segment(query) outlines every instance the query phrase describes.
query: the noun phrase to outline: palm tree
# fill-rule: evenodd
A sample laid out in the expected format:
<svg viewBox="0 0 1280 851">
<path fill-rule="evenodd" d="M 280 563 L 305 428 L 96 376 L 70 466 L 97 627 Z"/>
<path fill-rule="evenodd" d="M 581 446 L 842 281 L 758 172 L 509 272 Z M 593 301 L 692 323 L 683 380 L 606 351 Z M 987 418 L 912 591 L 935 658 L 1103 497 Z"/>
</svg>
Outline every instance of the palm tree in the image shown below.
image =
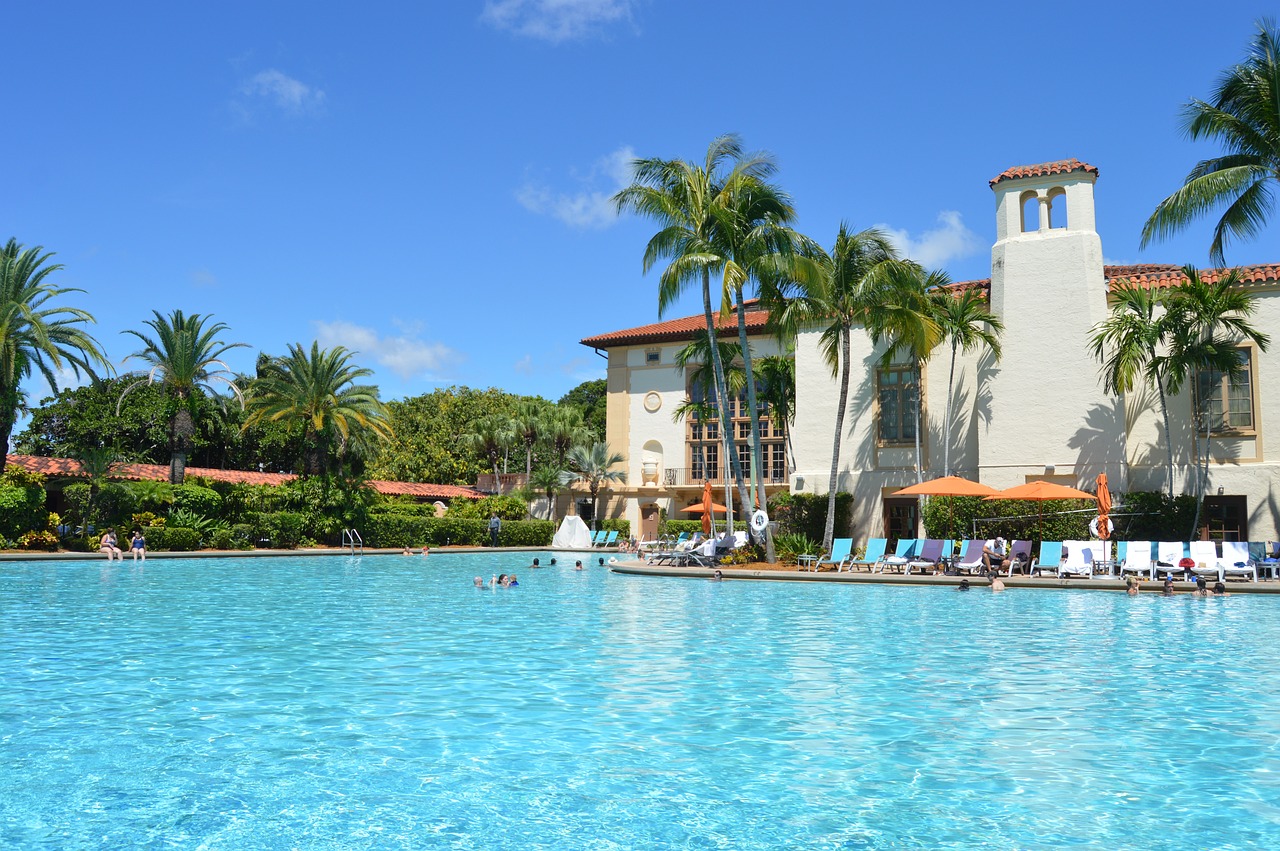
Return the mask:
<svg viewBox="0 0 1280 851">
<path fill-rule="evenodd" d="M 591 431 L 586 425 L 582 411 L 574 405 L 558 405 L 550 410 L 545 427 L 545 436 L 551 443 L 554 465 L 559 469 L 564 468 L 569 451 L 574 447 L 586 444 L 591 438 Z"/>
<path fill-rule="evenodd" d="M 524 446 L 526 454 L 526 487 L 530 485 L 534 448 L 545 435 L 549 405 L 545 401 L 538 399 L 527 399 L 517 403 L 511 426 L 518 442 Z"/>
<path fill-rule="evenodd" d="M 940 291 L 950 284 L 948 276 L 942 271 L 927 272 L 915 263 L 909 261 L 887 267 L 883 276 L 869 278 L 867 282 L 865 327 L 874 345 L 884 341 L 888 344 L 881 360 L 883 366 L 889 366 L 900 351 L 908 357 L 915 383 L 914 432 L 917 484 L 923 481 L 921 442 L 922 422 L 922 402 L 920 388 L 922 368 L 942 339 L 941 327 L 936 316 L 936 306 L 929 295 L 933 291 Z"/>
<path fill-rule="evenodd" d="M 83 327 L 96 321 L 90 313 L 76 308 L 50 305 L 50 301 L 66 294 L 84 290 L 56 287 L 48 281 L 50 275 L 63 269 L 63 265 L 48 263 L 53 253 L 43 253 L 41 245 L 26 250 L 12 237 L 0 250 L 0 468 L 7 454 L 10 436 L 24 399 L 21 382 L 37 370 L 56 394 L 58 372 L 69 366 L 78 379 L 82 371 L 95 379 L 94 364 L 111 371 L 100 345 Z"/>
<path fill-rule="evenodd" d="M 1168 351 L 1161 366 L 1167 372 L 1169 392 L 1176 394 L 1185 381 L 1194 379 L 1203 371 L 1211 371 L 1230 377 L 1243 371 L 1238 348 L 1242 338 L 1251 341 L 1264 353 L 1269 345 L 1269 336 L 1254 327 L 1249 321 L 1256 307 L 1251 294 L 1241 288 L 1241 275 L 1237 268 L 1223 274 L 1215 284 L 1204 280 L 1193 265 L 1183 267 L 1185 279 L 1169 296 L 1167 306 L 1172 333 Z M 1203 472 L 1197 488 L 1197 507 L 1192 534 L 1197 530 L 1207 481 L 1213 420 L 1206 399 L 1197 399 L 1197 416 L 1203 417 L 1206 437 Z"/>
<path fill-rule="evenodd" d="M 251 383 L 243 430 L 262 423 L 289 420 L 303 423 L 306 446 L 304 468 L 305 475 L 320 475 L 328 469 L 328 449 L 339 457 L 347 451 L 359 451 L 369 443 L 390 438 L 392 434 L 388 411 L 380 400 L 376 386 L 356 384 L 357 380 L 372 375 L 372 371 L 349 363 L 354 354 L 341 345 L 325 350 L 314 341 L 309 353 L 299 344 L 289 344 L 289 355 L 260 365 L 259 377 Z"/>
<path fill-rule="evenodd" d="M 1222 74 L 1210 103 L 1193 98 L 1183 109 L 1183 126 L 1190 139 L 1210 138 L 1220 140 L 1227 153 L 1198 162 L 1187 176 L 1182 187 L 1161 202 L 1143 227 L 1141 247 L 1183 229 L 1196 219 L 1218 207 L 1226 207 L 1215 227 L 1209 255 L 1214 263 L 1225 266 L 1225 246 L 1229 237 L 1252 238 L 1262 230 L 1273 207 L 1272 193 L 1280 179 L 1280 34 L 1272 21 L 1261 21 L 1245 60 Z"/>
<path fill-rule="evenodd" d="M 712 140 L 702 165 L 682 160 L 640 159 L 633 162 L 633 183 L 613 196 L 618 211 L 631 211 L 659 222 L 660 230 L 647 243 L 642 266 L 646 273 L 663 258 L 670 259 L 659 281 L 659 315 L 690 285 L 700 284 L 708 337 L 716 337 L 716 320 L 712 305 L 711 275 L 723 273 L 731 257 L 731 235 L 742 228 L 734 209 L 747 187 L 764 182 L 773 170 L 772 162 L 762 156 L 745 156 L 739 139 L 729 134 Z M 718 400 L 728 401 L 723 366 L 717 347 L 710 348 Z M 728 461 L 737 485 L 741 505 L 748 505 L 748 494 L 736 453 L 728 452 Z M 729 404 L 719 405 L 722 433 L 730 434 Z M 733 513 L 731 504 L 727 516 L 727 530 L 733 530 Z"/>
<path fill-rule="evenodd" d="M 464 446 L 468 446 L 488 462 L 493 471 L 495 491 L 501 492 L 499 462 L 516 439 L 509 420 L 499 415 L 487 415 L 478 418 L 474 421 L 471 432 L 459 435 L 459 440 Z"/>
<path fill-rule="evenodd" d="M 839 462 L 850 383 L 850 346 L 853 327 L 860 323 L 875 330 L 874 341 L 892 332 L 896 325 L 892 316 L 898 309 L 892 299 L 886 299 L 904 276 L 889 274 L 903 265 L 887 234 L 874 228 L 854 233 L 842 222 L 831 252 L 818 250 L 801 264 L 797 274 L 800 291 L 796 297 L 777 304 L 776 324 L 788 337 L 805 324 L 827 323 L 820 336 L 819 347 L 833 375 L 839 375 L 839 389 L 828 492 L 828 503 L 823 542 L 824 549 L 829 552 L 834 534 L 835 505 L 838 482 Z M 910 343 L 907 323 L 903 322 L 901 339 Z"/>
<path fill-rule="evenodd" d="M 612 452 L 606 443 L 596 442 L 590 447 L 574 447 L 569 451 L 567 460 L 570 469 L 560 472 L 560 483 L 566 486 L 581 480 L 587 484 L 591 494 L 593 505 L 593 530 L 599 531 L 599 492 L 603 484 L 613 482 L 626 483 L 626 471 L 611 469 L 616 465 L 625 461 L 620 453 Z"/>
<path fill-rule="evenodd" d="M 1003 330 L 1002 320 L 988 310 L 984 299 L 976 289 L 967 289 L 957 294 L 944 287 L 932 290 L 931 299 L 935 308 L 934 313 L 944 341 L 950 341 L 951 354 L 944 424 L 944 452 L 943 475 L 950 475 L 949 451 L 951 443 L 953 394 L 957 353 L 961 351 L 966 353 L 983 347 L 992 353 L 997 362 L 1001 356 L 999 337 Z"/>
<path fill-rule="evenodd" d="M 790 465 L 794 465 L 794 454 L 791 441 L 791 427 L 796 413 L 796 388 L 795 363 L 793 349 L 789 348 L 784 354 L 762 357 L 758 363 L 764 401 L 768 407 L 774 428 L 783 433 Z"/>
<path fill-rule="evenodd" d="M 159 382 L 173 400 L 174 412 L 171 418 L 169 431 L 171 457 L 170 482 L 175 485 L 183 483 L 187 456 L 191 450 L 195 429 L 191 398 L 196 389 L 216 396 L 212 382 L 225 383 L 243 407 L 244 399 L 228 366 L 220 359 L 228 350 L 247 346 L 243 343 L 224 343 L 216 337 L 229 327 L 220 322 L 204 327 L 212 317 L 198 314 L 185 315 L 181 310 L 175 310 L 168 318 L 153 310 L 154 318 L 145 322 L 156 334 L 155 340 L 136 330 L 122 332 L 139 338 L 145 347 L 127 358 L 136 358 L 151 366 L 146 376 L 126 386 L 118 402 L 117 413 L 128 394 L 143 384 Z"/>
<path fill-rule="evenodd" d="M 529 483 L 530 488 L 545 495 L 548 502 L 548 510 L 547 519 L 555 521 L 555 496 L 561 487 L 560 472 L 553 466 L 543 466 L 533 470 Z"/>
<path fill-rule="evenodd" d="M 1108 318 L 1094 327 L 1091 339 L 1094 354 L 1102 363 L 1102 374 L 1105 392 L 1117 395 L 1133 392 L 1140 378 L 1156 390 L 1167 449 L 1167 492 L 1170 499 L 1174 496 L 1175 467 L 1167 400 L 1169 362 L 1160 354 L 1169 344 L 1175 317 L 1166 310 L 1166 291 L 1149 289 L 1126 282 L 1119 282 L 1111 288 L 1115 300 Z"/>
</svg>

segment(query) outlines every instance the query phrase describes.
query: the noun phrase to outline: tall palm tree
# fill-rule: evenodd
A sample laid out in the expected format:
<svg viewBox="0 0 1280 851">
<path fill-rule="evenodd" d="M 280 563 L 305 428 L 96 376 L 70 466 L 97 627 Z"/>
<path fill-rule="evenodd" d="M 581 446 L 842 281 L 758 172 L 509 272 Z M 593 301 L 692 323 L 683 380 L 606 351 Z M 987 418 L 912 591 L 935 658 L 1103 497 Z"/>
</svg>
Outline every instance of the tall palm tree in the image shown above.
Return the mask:
<svg viewBox="0 0 1280 851">
<path fill-rule="evenodd" d="M 478 418 L 472 423 L 472 431 L 459 435 L 459 440 L 464 446 L 468 446 L 488 462 L 493 471 L 495 490 L 501 492 L 499 462 L 517 439 L 510 420 L 500 415 L 487 415 Z"/>
<path fill-rule="evenodd" d="M 948 276 L 942 271 L 928 272 L 910 261 L 887 267 L 883 276 L 873 276 L 867 280 L 865 328 L 874 344 L 887 343 L 881 362 L 883 366 L 889 366 L 900 352 L 909 359 L 915 384 L 914 426 L 916 483 L 923 482 L 923 470 L 921 444 L 922 424 L 922 408 L 921 379 L 923 366 L 942 339 L 942 330 L 936 315 L 936 306 L 930 295 L 931 291 L 941 290 L 951 282 Z"/>
<path fill-rule="evenodd" d="M 1225 248 L 1228 238 L 1252 238 L 1262 231 L 1273 208 L 1273 194 L 1280 179 L 1280 34 L 1272 21 L 1261 21 L 1244 62 L 1230 68 L 1220 78 L 1210 103 L 1193 98 L 1183 109 L 1183 128 L 1191 139 L 1209 138 L 1219 140 L 1227 153 L 1198 162 L 1185 179 L 1183 186 L 1161 202 L 1143 227 L 1141 246 L 1184 229 L 1195 219 L 1225 205 L 1225 209 L 1215 227 L 1209 255 L 1214 264 L 1225 265 Z"/>
<path fill-rule="evenodd" d="M 191 450 L 195 431 L 192 409 L 192 394 L 199 390 L 215 396 L 214 381 L 226 384 L 243 407 L 244 401 L 234 375 L 221 357 L 229 350 L 247 346 L 243 343 L 224 343 L 216 337 L 229 327 L 220 322 L 205 327 L 213 316 L 187 315 L 177 309 L 167 317 L 153 310 L 154 318 L 145 322 L 155 333 L 154 339 L 136 330 L 121 332 L 137 337 L 145 346 L 125 359 L 136 358 L 151 366 L 144 377 L 126 386 L 121 395 L 117 409 L 122 405 L 126 396 L 140 385 L 159 382 L 171 397 L 173 406 L 169 432 L 171 457 L 170 482 L 175 485 L 183 483 L 187 457 Z"/>
<path fill-rule="evenodd" d="M 1170 392 L 1177 393 L 1184 381 L 1195 380 L 1201 371 L 1209 370 L 1231 377 L 1244 369 L 1239 357 L 1238 345 L 1243 340 L 1250 340 L 1265 353 L 1270 337 L 1253 326 L 1249 320 L 1256 308 L 1252 295 L 1241 287 L 1241 275 L 1237 268 L 1223 274 L 1216 283 L 1207 282 L 1193 265 L 1183 267 L 1184 281 L 1170 293 L 1167 304 L 1172 332 L 1168 353 L 1162 356 Z M 1197 399 L 1197 416 L 1204 418 L 1205 446 L 1203 469 L 1197 489 L 1197 507 L 1192 534 L 1197 530 L 1207 481 L 1213 420 L 1204 399 Z"/>
<path fill-rule="evenodd" d="M 732 134 L 713 139 L 702 164 L 682 160 L 640 159 L 633 161 L 633 182 L 613 197 L 619 211 L 631 211 L 656 221 L 661 229 L 647 243 L 642 266 L 646 273 L 664 258 L 669 261 L 659 279 L 659 315 L 690 285 L 700 285 L 708 337 L 715 337 L 717 322 L 712 300 L 711 275 L 724 273 L 731 251 L 731 235 L 742 227 L 733 210 L 748 187 L 766 181 L 773 171 L 772 161 L 760 156 L 745 156 L 739 139 Z M 716 347 L 710 348 L 718 399 L 727 403 L 719 405 L 722 433 L 730 435 L 729 398 L 725 388 L 724 367 Z M 747 488 L 735 453 L 729 451 L 727 460 L 734 475 L 741 505 L 748 505 Z M 727 529 L 733 530 L 732 504 L 727 515 Z"/>
<path fill-rule="evenodd" d="M 599 531 L 599 492 L 604 483 L 626 483 L 626 471 L 611 469 L 624 461 L 620 453 L 612 452 L 606 443 L 596 442 L 590 448 L 578 446 L 569 451 L 567 461 L 570 468 L 560 473 L 560 481 L 564 486 L 579 481 L 585 482 L 590 490 L 593 504 L 593 530 Z"/>
<path fill-rule="evenodd" d="M 551 444 L 554 464 L 557 469 L 563 469 L 569 452 L 573 447 L 586 444 L 591 439 L 591 432 L 584 419 L 582 411 L 574 405 L 558 405 L 551 409 L 546 422 L 545 435 Z"/>
<path fill-rule="evenodd" d="M 243 430 L 267 422 L 286 420 L 303 423 L 306 445 L 304 471 L 306 475 L 321 475 L 329 468 L 329 453 L 339 456 L 351 447 L 361 447 L 376 440 L 384 440 L 393 436 L 388 411 L 380 400 L 377 386 L 357 384 L 358 380 L 372 375 L 372 371 L 351 364 L 353 353 L 340 345 L 324 350 L 314 341 L 309 352 L 299 344 L 290 344 L 288 355 L 260 365 L 259 376 L 250 386 Z"/>
<path fill-rule="evenodd" d="M 549 404 L 544 401 L 536 399 L 518 401 L 512 423 L 512 429 L 519 443 L 524 447 L 526 455 L 526 488 L 531 480 L 534 448 L 545 435 L 548 416 Z"/>
<path fill-rule="evenodd" d="M 24 398 L 20 384 L 34 372 L 40 372 L 56 394 L 58 372 L 69 366 L 78 378 L 82 372 L 96 379 L 93 367 L 97 364 L 109 373 L 110 367 L 97 340 L 83 327 L 96 321 L 87 311 L 71 307 L 51 305 L 51 299 L 84 290 L 54 286 L 47 278 L 64 267 L 48 262 L 53 253 L 44 253 L 41 245 L 25 249 L 12 237 L 0 250 L 0 469 L 7 455 L 10 436 Z"/>
<path fill-rule="evenodd" d="M 1115 301 L 1107 319 L 1095 326 L 1091 338 L 1094 355 L 1100 360 L 1105 392 L 1117 395 L 1131 393 L 1141 380 L 1156 390 L 1167 451 L 1166 485 L 1169 498 L 1174 496 L 1175 465 L 1167 400 L 1169 383 L 1167 373 L 1170 362 L 1160 355 L 1169 344 L 1175 317 L 1166 310 L 1167 290 L 1153 290 L 1126 282 L 1119 282 L 1111 288 Z"/>
<path fill-rule="evenodd" d="M 791 440 L 791 432 L 796 410 L 796 388 L 795 365 L 793 348 L 789 348 L 783 354 L 763 357 L 759 360 L 759 373 L 762 384 L 762 393 L 765 403 L 768 407 L 774 429 L 783 433 L 790 465 L 794 465 L 794 453 Z"/>
<path fill-rule="evenodd" d="M 950 365 L 944 423 L 943 476 L 951 474 L 949 455 L 952 427 L 952 409 L 956 361 L 958 351 L 967 353 L 980 348 L 989 350 L 997 361 L 1002 357 L 999 336 L 1004 330 L 1000 318 L 988 310 L 985 300 L 976 289 L 967 289 L 957 294 L 944 287 L 938 287 L 931 292 L 935 318 L 939 325 L 943 341 L 950 341 Z"/>
<path fill-rule="evenodd" d="M 545 495 L 548 503 L 547 520 L 555 521 L 555 497 L 561 486 L 560 471 L 551 466 L 543 466 L 533 470 L 529 483 L 530 488 Z"/>
<path fill-rule="evenodd" d="M 829 551 L 834 533 L 835 505 L 838 484 L 839 462 L 850 383 L 851 335 L 856 324 L 877 328 L 876 334 L 882 337 L 895 327 L 892 315 L 897 310 L 892 300 L 880 302 L 904 276 L 889 274 L 902 265 L 887 233 L 874 228 L 853 232 L 842 222 L 831 252 L 819 250 L 800 265 L 796 282 L 800 288 L 797 296 L 777 305 L 776 322 L 783 333 L 790 335 L 803 326 L 815 323 L 825 323 L 818 345 L 831 372 L 840 379 L 828 490 L 828 503 L 823 542 L 824 549 Z M 903 340 L 910 339 L 903 322 Z"/>
</svg>

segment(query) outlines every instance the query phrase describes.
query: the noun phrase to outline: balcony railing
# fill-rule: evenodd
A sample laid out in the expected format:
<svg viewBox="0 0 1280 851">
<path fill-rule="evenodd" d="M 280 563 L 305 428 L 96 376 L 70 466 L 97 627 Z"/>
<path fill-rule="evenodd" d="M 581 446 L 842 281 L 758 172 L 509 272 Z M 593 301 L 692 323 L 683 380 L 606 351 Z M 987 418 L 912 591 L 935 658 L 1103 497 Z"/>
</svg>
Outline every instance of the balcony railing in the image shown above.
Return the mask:
<svg viewBox="0 0 1280 851">
<path fill-rule="evenodd" d="M 486 494 L 506 495 L 517 489 L 525 487 L 526 483 L 526 477 L 524 473 L 503 473 L 496 477 L 492 474 L 479 474 L 477 478 L 476 490 Z"/>
<path fill-rule="evenodd" d="M 725 483 L 724 475 L 730 471 L 714 468 L 686 468 L 668 467 L 663 469 L 661 484 L 666 487 L 688 487 L 701 486 L 709 478 L 713 485 Z M 779 467 L 773 467 L 766 471 L 762 480 L 765 485 L 778 485 L 787 484 L 789 480 L 789 471 Z"/>
</svg>

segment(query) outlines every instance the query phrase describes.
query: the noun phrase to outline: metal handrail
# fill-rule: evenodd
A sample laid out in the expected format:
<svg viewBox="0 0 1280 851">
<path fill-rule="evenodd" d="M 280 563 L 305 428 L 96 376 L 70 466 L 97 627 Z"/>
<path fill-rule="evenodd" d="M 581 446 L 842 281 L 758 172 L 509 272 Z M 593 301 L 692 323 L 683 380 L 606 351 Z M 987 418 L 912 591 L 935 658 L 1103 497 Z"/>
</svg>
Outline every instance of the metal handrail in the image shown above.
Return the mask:
<svg viewBox="0 0 1280 851">
<path fill-rule="evenodd" d="M 363 542 L 359 533 L 355 528 L 343 529 L 342 546 L 350 546 L 351 553 L 354 557 L 356 553 L 356 547 L 359 546 L 360 554 L 363 555 Z"/>
</svg>

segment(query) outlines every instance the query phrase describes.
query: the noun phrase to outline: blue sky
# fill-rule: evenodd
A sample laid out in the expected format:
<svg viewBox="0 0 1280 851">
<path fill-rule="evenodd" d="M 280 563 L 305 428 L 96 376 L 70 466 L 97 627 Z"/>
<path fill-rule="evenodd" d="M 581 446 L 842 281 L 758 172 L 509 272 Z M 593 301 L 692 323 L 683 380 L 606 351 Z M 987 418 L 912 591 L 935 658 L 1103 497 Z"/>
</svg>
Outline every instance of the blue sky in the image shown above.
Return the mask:
<svg viewBox="0 0 1280 851">
<path fill-rule="evenodd" d="M 211 313 L 251 348 L 232 353 L 232 368 L 249 371 L 258 350 L 280 355 L 291 342 L 347 345 L 375 374 L 385 398 L 402 398 L 456 382 L 557 398 L 580 381 L 603 376 L 604 361 L 576 341 L 586 336 L 657 320 L 656 279 L 640 272 L 651 223 L 615 216 L 607 198 L 623 184 L 631 156 L 701 158 L 711 138 L 728 131 L 775 155 L 806 234 L 829 245 L 840 221 L 890 228 L 912 257 L 959 280 L 987 276 L 995 215 L 987 180 L 1008 167 L 1075 156 L 1098 167 L 1098 225 L 1108 262 L 1208 263 L 1209 220 L 1171 241 L 1139 251 L 1139 229 L 1153 208 L 1213 146 L 1185 141 L 1178 129 L 1179 107 L 1191 96 L 1207 97 L 1220 71 L 1242 58 L 1263 7 L 1242 3 L 1165 3 L 1156 15 L 1119 3 L 860 4 L 639 0 L 452 0 L 433 3 L 24 3 L 8 8 L 0 70 L 6 83 L 6 128 L 0 138 L 7 176 L 0 191 L 0 237 L 46 246 L 67 267 L 58 281 L 88 291 L 74 300 L 98 317 L 97 335 L 117 362 L 137 346 L 122 330 L 141 327 L 153 310 Z M 1228 248 L 1232 264 L 1280 261 L 1280 218 L 1264 238 Z M 695 292 L 667 316 L 698 312 Z"/>
</svg>

